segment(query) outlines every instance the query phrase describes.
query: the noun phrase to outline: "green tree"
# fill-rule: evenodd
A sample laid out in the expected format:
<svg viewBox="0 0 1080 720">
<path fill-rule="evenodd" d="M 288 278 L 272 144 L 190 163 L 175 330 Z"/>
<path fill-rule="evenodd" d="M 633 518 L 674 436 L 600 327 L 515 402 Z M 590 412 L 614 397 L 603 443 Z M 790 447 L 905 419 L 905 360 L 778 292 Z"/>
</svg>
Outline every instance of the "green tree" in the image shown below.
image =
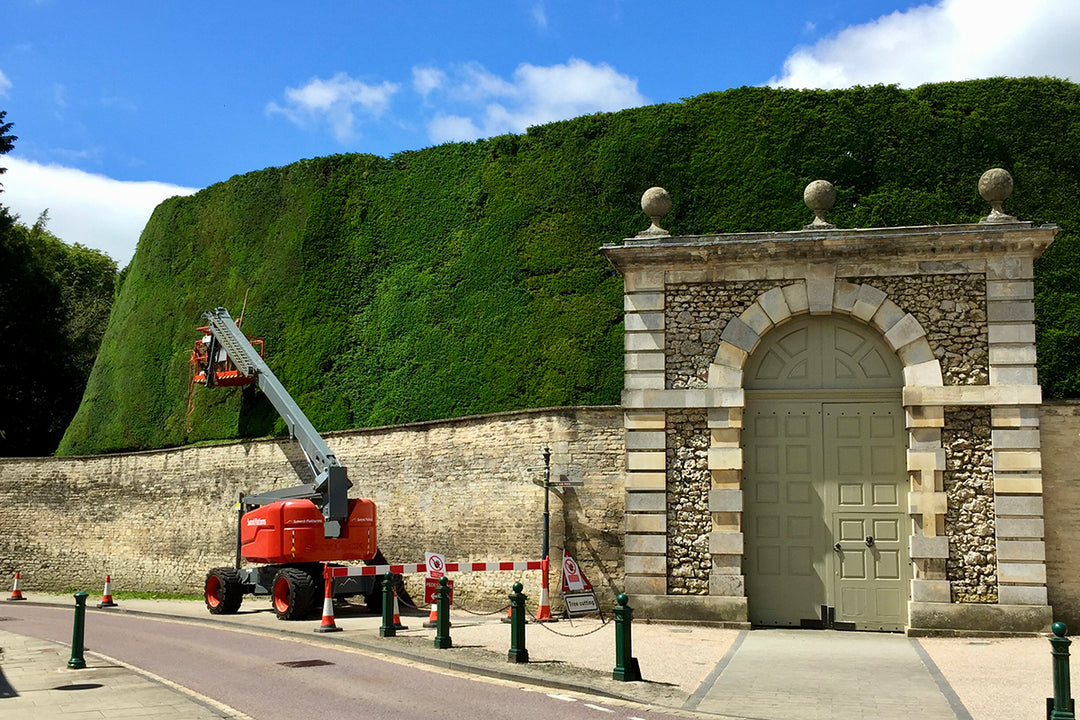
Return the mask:
<svg viewBox="0 0 1080 720">
<path fill-rule="evenodd" d="M 13 123 L 5 123 L 6 111 L 0 111 L 0 155 L 6 154 L 12 150 L 15 142 L 18 138 L 10 133 Z M 0 167 L 0 174 L 6 173 L 6 167 Z M 0 192 L 2 192 L 3 183 L 0 183 Z"/>
<path fill-rule="evenodd" d="M 0 296 L 0 337 L 4 338 L 5 352 L 0 355 L 0 456 L 46 455 L 52 453 L 79 403 L 110 311 L 116 276 L 116 263 L 104 253 L 77 245 L 67 246 L 46 229 L 46 213 L 31 228 L 21 224 L 6 208 L 0 207 Z"/>
</svg>

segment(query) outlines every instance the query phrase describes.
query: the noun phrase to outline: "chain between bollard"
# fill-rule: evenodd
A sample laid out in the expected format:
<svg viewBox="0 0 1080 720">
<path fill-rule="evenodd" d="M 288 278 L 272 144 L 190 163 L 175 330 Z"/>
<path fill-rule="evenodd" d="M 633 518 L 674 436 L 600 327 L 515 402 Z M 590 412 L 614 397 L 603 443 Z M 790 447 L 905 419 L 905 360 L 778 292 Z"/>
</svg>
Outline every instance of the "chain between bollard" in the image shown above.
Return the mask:
<svg viewBox="0 0 1080 720">
<path fill-rule="evenodd" d="M 577 638 L 589 636 L 604 629 L 610 622 L 601 615 L 601 625 L 591 630 L 581 633 L 573 634 L 560 632 L 553 629 L 546 622 L 538 620 L 536 616 L 528 610 L 527 612 L 529 616 L 533 621 L 533 624 L 543 627 L 547 631 L 558 636 L 568 638 Z"/>
<path fill-rule="evenodd" d="M 571 638 L 585 637 L 604 629 L 611 622 L 600 613 L 601 625 L 591 630 L 581 633 L 573 634 L 560 632 L 553 629 L 545 622 L 539 621 L 534 613 L 526 609 L 526 614 L 533 624 L 541 626 L 547 631 L 560 637 Z M 468 614 L 479 616 L 490 616 L 503 613 L 511 607 L 509 604 L 489 613 L 474 612 L 467 609 L 458 604 L 454 606 Z M 414 611 L 424 612 L 425 608 L 419 607 L 405 600 L 399 595 L 398 600 L 401 605 Z"/>
</svg>

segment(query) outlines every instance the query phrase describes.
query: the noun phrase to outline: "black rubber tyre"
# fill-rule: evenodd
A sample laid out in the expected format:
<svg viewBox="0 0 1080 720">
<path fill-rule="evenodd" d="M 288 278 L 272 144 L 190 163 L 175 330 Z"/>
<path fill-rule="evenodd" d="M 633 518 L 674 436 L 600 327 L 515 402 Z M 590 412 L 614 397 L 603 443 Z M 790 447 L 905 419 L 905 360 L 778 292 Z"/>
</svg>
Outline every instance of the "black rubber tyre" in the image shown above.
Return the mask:
<svg viewBox="0 0 1080 720">
<path fill-rule="evenodd" d="M 317 593 L 317 588 L 312 575 L 304 570 L 293 567 L 286 567 L 279 570 L 275 577 L 271 591 L 271 602 L 276 615 L 280 620 L 298 620 L 306 618 L 312 610 Z"/>
<path fill-rule="evenodd" d="M 237 613 L 242 603 L 244 592 L 238 573 L 234 568 L 227 567 L 213 568 L 208 572 L 204 586 L 204 599 L 209 612 L 214 615 L 231 614 Z"/>
</svg>

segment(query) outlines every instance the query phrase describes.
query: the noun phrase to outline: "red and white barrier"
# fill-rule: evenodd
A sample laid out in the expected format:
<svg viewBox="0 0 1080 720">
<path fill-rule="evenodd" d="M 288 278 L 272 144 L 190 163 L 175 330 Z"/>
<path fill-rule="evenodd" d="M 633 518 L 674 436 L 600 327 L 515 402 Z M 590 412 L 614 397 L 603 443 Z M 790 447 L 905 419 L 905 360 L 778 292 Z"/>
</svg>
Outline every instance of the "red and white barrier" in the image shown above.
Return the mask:
<svg viewBox="0 0 1080 720">
<path fill-rule="evenodd" d="M 424 573 L 428 570 L 425 563 L 409 564 L 362 566 L 329 566 L 333 577 L 360 576 L 382 575 L 388 572 L 395 574 L 409 574 Z M 462 572 L 509 571 L 541 570 L 543 561 L 531 561 L 466 562 L 446 562 L 444 572 Z"/>
</svg>

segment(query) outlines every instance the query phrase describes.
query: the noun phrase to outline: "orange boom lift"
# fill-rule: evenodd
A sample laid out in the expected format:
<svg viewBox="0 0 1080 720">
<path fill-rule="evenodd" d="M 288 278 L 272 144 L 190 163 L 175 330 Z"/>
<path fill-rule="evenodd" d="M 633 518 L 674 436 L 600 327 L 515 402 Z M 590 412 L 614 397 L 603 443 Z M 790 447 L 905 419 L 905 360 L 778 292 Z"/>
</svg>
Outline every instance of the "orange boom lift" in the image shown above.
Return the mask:
<svg viewBox="0 0 1080 720">
<path fill-rule="evenodd" d="M 224 307 L 205 313 L 208 324 L 198 329 L 204 334 L 192 349 L 193 382 L 208 387 L 229 387 L 256 383 L 286 422 L 291 436 L 297 440 L 308 462 L 310 475 L 302 485 L 239 497 L 236 566 L 212 568 L 206 576 L 204 591 L 206 606 L 212 614 L 236 614 L 245 595 L 270 596 L 275 612 L 280 619 L 301 619 L 317 608 L 323 596 L 325 562 L 381 560 L 376 541 L 376 508 L 372 500 L 347 498 L 351 483 L 342 464 L 262 359 L 263 339 L 245 337 Z M 364 576 L 333 578 L 333 597 L 363 595 L 370 610 L 381 609 L 380 578 Z M 242 568 L 242 560 L 258 564 Z"/>
</svg>

